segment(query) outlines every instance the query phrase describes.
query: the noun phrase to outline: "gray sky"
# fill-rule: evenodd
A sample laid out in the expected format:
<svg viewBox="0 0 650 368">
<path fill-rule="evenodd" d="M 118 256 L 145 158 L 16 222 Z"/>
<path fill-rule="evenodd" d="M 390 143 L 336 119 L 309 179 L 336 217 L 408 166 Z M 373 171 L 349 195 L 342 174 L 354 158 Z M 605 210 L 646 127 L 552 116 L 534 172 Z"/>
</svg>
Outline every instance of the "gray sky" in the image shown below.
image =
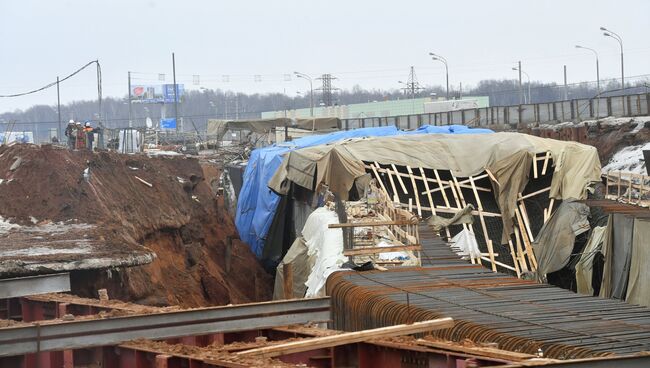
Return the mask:
<svg viewBox="0 0 650 368">
<path fill-rule="evenodd" d="M 562 65 L 567 64 L 569 83 L 595 79 L 594 57 L 588 51 L 574 49 L 576 42 L 596 49 L 600 52 L 601 78 L 620 77 L 619 47 L 616 41 L 602 36 L 598 26 L 604 25 L 624 37 L 626 76 L 649 74 L 650 44 L 648 40 L 650 4 L 647 0 L 498 1 L 474 0 L 457 1 L 363 0 L 294 1 L 122 0 L 70 0 L 66 1 L 0 0 L 0 95 L 34 89 L 70 73 L 90 60 L 99 59 L 102 66 L 105 96 L 124 96 L 127 92 L 127 71 L 141 72 L 132 83 L 157 83 L 158 73 L 166 73 L 166 83 L 171 83 L 171 51 L 176 53 L 178 83 L 184 83 L 187 89 L 204 87 L 246 92 L 286 92 L 289 96 L 308 88 L 307 82 L 293 77 L 287 82 L 284 77 L 295 70 L 314 75 L 330 73 L 338 77 L 335 86 L 349 88 L 356 84 L 369 88 L 398 88 L 397 80 L 406 80 L 409 66 L 415 66 L 419 82 L 424 85 L 444 85 L 444 66 L 427 57 L 430 50 L 448 58 L 451 84 L 471 85 L 484 78 L 517 78 L 511 68 L 519 59 L 532 80 L 562 82 Z M 95 69 L 89 69 L 61 86 L 62 102 L 96 98 Z M 29 107 L 34 104 L 56 104 L 56 89 L 29 96 L 10 99 L 0 97 L 0 112 Z M 192 85 L 192 77 L 200 74 L 201 86 Z"/>
</svg>

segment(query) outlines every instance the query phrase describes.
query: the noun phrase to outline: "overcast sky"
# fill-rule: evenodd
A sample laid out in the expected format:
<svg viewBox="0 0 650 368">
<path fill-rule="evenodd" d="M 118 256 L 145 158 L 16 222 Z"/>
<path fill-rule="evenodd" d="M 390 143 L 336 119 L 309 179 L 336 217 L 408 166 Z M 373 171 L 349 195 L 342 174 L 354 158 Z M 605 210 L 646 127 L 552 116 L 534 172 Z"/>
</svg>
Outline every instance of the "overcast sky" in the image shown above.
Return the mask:
<svg viewBox="0 0 650 368">
<path fill-rule="evenodd" d="M 512 68 L 519 59 L 532 80 L 563 82 L 562 65 L 567 64 L 569 83 L 595 79 L 594 56 L 587 51 L 574 49 L 576 43 L 597 49 L 600 54 L 601 78 L 620 77 L 619 46 L 615 40 L 603 36 L 598 27 L 603 25 L 618 33 L 624 39 L 626 76 L 650 74 L 649 0 L 496 1 L 476 0 L 455 1 L 363 0 L 294 1 L 122 0 L 0 0 L 0 95 L 21 92 L 39 87 L 70 73 L 91 60 L 98 59 L 102 65 L 104 96 L 124 96 L 127 92 L 127 71 L 135 71 L 133 83 L 158 83 L 158 73 L 166 74 L 166 83 L 172 83 L 171 52 L 176 53 L 178 83 L 184 83 L 187 89 L 203 87 L 246 92 L 282 92 L 293 95 L 308 88 L 307 81 L 288 76 L 295 70 L 314 75 L 330 73 L 338 78 L 336 87 L 349 88 L 356 84 L 369 88 L 398 88 L 397 80 L 407 80 L 409 66 L 415 66 L 419 82 L 424 85 L 444 85 L 444 66 L 429 59 L 428 52 L 433 51 L 448 58 L 451 84 L 471 85 L 488 78 L 517 78 Z M 61 86 L 62 102 L 96 98 L 95 71 L 88 69 Z M 26 97 L 0 99 L 0 112 L 26 108 L 34 104 L 56 104 L 56 93 L 53 89 Z M 200 75 L 200 85 L 193 85 L 193 75 Z"/>
</svg>

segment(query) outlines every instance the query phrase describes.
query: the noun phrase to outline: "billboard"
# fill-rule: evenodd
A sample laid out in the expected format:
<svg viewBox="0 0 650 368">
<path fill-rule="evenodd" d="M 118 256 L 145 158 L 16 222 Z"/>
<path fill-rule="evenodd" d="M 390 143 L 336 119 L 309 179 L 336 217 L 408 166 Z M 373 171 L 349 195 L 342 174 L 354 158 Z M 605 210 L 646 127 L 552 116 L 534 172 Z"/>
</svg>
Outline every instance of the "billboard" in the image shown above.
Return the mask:
<svg viewBox="0 0 650 368">
<path fill-rule="evenodd" d="M 174 85 L 172 84 L 164 84 L 160 85 L 131 85 L 131 101 L 137 103 L 174 103 L 175 96 Z M 177 84 L 178 100 L 180 103 L 184 93 L 184 84 Z"/>
<path fill-rule="evenodd" d="M 160 128 L 163 129 L 176 129 L 176 119 L 174 118 L 166 118 L 160 120 Z"/>
</svg>

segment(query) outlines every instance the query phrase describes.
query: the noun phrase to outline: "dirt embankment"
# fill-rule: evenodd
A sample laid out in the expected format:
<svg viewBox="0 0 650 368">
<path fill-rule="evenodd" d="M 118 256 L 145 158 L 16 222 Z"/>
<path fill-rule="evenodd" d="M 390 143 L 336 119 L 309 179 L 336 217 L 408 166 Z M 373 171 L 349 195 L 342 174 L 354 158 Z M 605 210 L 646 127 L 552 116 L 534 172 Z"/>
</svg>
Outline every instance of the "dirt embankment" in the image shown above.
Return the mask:
<svg viewBox="0 0 650 368">
<path fill-rule="evenodd" d="M 154 305 L 178 304 L 184 306 L 198 306 L 246 302 L 271 298 L 271 277 L 262 270 L 254 256 L 245 245 L 238 240 L 233 222 L 223 208 L 222 199 L 214 196 L 209 184 L 220 174 L 218 168 L 202 165 L 195 159 L 180 157 L 161 157 L 151 158 L 139 155 L 123 155 L 112 153 L 73 152 L 48 146 L 15 145 L 8 147 L 0 147 L 0 216 L 19 224 L 30 224 L 36 221 L 71 221 L 96 225 L 99 238 L 105 241 L 107 247 L 117 244 L 143 245 L 157 254 L 157 259 L 145 266 L 96 271 L 79 271 L 72 274 L 73 290 L 83 296 L 94 296 L 96 288 L 108 288 L 110 297 Z M 232 239 L 230 250 L 226 250 L 227 239 Z M 230 254 L 230 262 L 226 261 L 226 253 Z M 91 173 L 83 177 L 86 169 Z"/>
</svg>

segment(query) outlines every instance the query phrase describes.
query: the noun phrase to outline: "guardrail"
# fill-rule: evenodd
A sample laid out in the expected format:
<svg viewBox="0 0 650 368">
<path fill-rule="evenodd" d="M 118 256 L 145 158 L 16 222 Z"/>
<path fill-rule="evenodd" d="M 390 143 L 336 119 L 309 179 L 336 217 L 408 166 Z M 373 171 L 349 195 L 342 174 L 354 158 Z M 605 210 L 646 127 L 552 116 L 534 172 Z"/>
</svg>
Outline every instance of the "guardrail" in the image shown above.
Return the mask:
<svg viewBox="0 0 650 368">
<path fill-rule="evenodd" d="M 443 112 L 383 117 L 373 117 L 350 119 L 341 119 L 344 130 L 366 127 L 373 127 L 394 125 L 401 129 L 414 129 L 424 125 L 440 125 L 460 124 L 480 127 L 540 123 L 549 123 L 571 121 L 577 122 L 585 120 L 601 118 L 610 116 L 617 117 L 626 117 L 650 115 L 650 93 L 644 93 L 586 99 L 577 99 L 540 103 L 505 106 L 498 106 Z"/>
</svg>

